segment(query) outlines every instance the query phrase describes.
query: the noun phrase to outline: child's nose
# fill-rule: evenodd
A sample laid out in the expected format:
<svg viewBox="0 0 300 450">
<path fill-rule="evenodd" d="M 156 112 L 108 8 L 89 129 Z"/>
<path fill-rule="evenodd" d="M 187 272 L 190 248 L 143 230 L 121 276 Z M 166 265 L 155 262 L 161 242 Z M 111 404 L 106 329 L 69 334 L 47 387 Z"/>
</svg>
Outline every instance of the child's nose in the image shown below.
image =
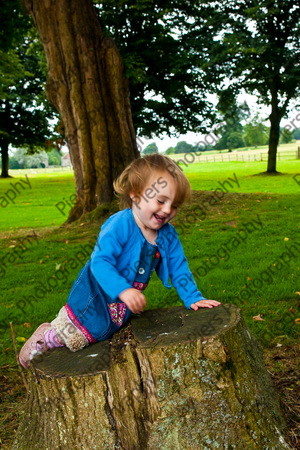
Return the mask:
<svg viewBox="0 0 300 450">
<path fill-rule="evenodd" d="M 162 209 L 162 211 L 166 214 L 170 214 L 171 210 L 171 205 L 167 203 L 164 203 Z"/>
</svg>

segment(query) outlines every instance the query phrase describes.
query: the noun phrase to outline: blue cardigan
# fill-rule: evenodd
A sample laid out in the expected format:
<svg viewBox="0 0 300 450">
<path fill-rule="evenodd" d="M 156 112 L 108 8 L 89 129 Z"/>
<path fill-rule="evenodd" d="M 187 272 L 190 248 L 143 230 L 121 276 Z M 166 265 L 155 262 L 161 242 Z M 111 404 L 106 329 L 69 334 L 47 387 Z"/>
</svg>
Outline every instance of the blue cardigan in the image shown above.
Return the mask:
<svg viewBox="0 0 300 450">
<path fill-rule="evenodd" d="M 94 250 L 91 256 L 91 270 L 97 281 L 112 300 L 115 301 L 120 293 L 125 290 L 132 287 L 138 267 L 143 243 L 145 239 L 135 221 L 133 215 L 132 210 L 129 208 L 112 215 L 103 225 Z M 193 303 L 205 299 L 198 290 L 194 279 L 189 267 L 176 231 L 172 225 L 168 223 L 158 230 L 158 237 L 156 241 L 159 250 L 162 257 L 162 262 L 158 268 L 157 273 L 165 287 L 169 288 L 173 285 L 187 308 Z"/>
<path fill-rule="evenodd" d="M 83 330 L 87 330 L 86 335 L 90 342 L 105 339 L 119 328 L 111 322 L 106 302 L 121 302 L 118 298 L 119 294 L 125 290 L 132 287 L 139 265 L 141 252 L 145 238 L 136 223 L 131 209 L 127 208 L 111 216 L 103 225 L 93 252 L 90 259 L 80 273 L 71 290 L 67 304 L 69 314 L 76 325 Z M 190 309 L 191 304 L 204 299 L 197 286 L 189 267 L 176 231 L 173 226 L 168 223 L 159 230 L 156 242 L 161 256 L 161 260 L 156 270 L 158 275 L 165 287 L 170 288 L 174 286 L 186 307 Z M 129 318 L 130 312 L 128 307 L 124 322 Z M 102 324 L 99 328 L 99 319 Z"/>
</svg>

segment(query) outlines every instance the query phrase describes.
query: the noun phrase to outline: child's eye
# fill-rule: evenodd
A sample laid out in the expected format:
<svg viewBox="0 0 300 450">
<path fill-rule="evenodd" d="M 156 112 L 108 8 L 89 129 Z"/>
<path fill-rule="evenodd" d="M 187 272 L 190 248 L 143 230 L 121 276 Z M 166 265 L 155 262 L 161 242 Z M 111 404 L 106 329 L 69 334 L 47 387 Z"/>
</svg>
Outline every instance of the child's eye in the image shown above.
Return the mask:
<svg viewBox="0 0 300 450">
<path fill-rule="evenodd" d="M 157 198 L 157 202 L 160 204 L 164 204 L 164 201 L 158 200 Z"/>
</svg>

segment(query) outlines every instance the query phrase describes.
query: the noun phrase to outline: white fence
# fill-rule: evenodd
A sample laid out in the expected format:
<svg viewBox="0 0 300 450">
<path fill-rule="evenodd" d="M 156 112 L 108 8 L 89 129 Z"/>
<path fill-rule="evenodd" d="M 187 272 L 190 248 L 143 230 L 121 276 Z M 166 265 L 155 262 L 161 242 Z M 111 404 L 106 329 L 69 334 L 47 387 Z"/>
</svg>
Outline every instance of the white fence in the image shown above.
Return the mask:
<svg viewBox="0 0 300 450">
<path fill-rule="evenodd" d="M 268 161 L 268 152 L 252 151 L 248 151 L 238 152 L 232 151 L 234 152 L 211 154 L 206 155 L 206 152 L 187 153 L 183 155 L 179 155 L 175 158 L 172 158 L 177 162 L 181 161 L 189 164 L 195 162 L 216 162 L 241 161 L 245 162 L 262 161 Z M 277 152 L 277 161 L 286 160 L 300 159 L 300 148 L 296 151 L 287 151 Z"/>
</svg>

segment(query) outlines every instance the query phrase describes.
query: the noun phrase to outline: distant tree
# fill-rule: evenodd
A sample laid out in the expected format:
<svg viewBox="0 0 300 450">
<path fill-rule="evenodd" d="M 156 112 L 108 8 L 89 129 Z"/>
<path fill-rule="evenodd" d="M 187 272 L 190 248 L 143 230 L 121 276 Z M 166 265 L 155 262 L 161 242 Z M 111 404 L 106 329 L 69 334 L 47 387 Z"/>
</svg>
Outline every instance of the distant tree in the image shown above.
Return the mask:
<svg viewBox="0 0 300 450">
<path fill-rule="evenodd" d="M 148 155 L 156 153 L 158 153 L 158 148 L 156 143 L 154 142 L 147 145 L 147 147 L 141 152 L 145 155 Z"/>
<path fill-rule="evenodd" d="M 56 165 L 60 166 L 61 165 L 61 161 L 62 157 L 60 152 L 55 148 L 56 149 L 54 149 L 48 153 L 48 161 L 49 165 Z"/>
<path fill-rule="evenodd" d="M 300 140 L 300 128 L 298 128 L 294 130 L 292 134 L 294 139 L 299 140 Z"/>
<path fill-rule="evenodd" d="M 193 146 L 193 152 L 202 152 L 214 150 L 214 145 L 210 144 L 208 144 L 200 142 L 198 145 L 198 143 Z"/>
<path fill-rule="evenodd" d="M 280 139 L 280 143 L 283 144 L 289 143 L 293 141 L 293 135 L 292 131 L 289 130 L 285 128 L 283 128 L 282 130 L 281 128 Z"/>
<path fill-rule="evenodd" d="M 193 145 L 190 144 L 185 141 L 180 141 L 176 144 L 174 153 L 178 154 L 183 153 L 189 153 L 193 151 Z"/>
<path fill-rule="evenodd" d="M 173 154 L 175 153 L 175 148 L 173 147 L 169 147 L 165 152 L 166 155 Z"/>
<path fill-rule="evenodd" d="M 255 120 L 250 123 L 247 123 L 244 127 L 244 141 L 246 146 L 252 146 L 256 147 L 258 146 L 265 145 L 268 143 L 269 135 L 269 131 L 268 127 L 263 124 L 259 122 L 258 118 L 255 119 Z"/>
<path fill-rule="evenodd" d="M 241 132 L 230 132 L 226 137 L 226 148 L 229 150 L 235 149 L 244 147 L 245 145 L 243 138 L 243 133 Z"/>
<path fill-rule="evenodd" d="M 231 150 L 236 148 L 244 147 L 243 132 L 243 125 L 240 123 L 249 116 L 250 112 L 249 108 L 246 102 L 237 105 L 235 91 L 229 88 L 220 93 L 219 101 L 217 106 L 220 114 L 223 119 L 223 123 L 215 132 L 220 138 L 214 148 L 218 150 L 225 149 Z"/>
<path fill-rule="evenodd" d="M 23 169 L 25 168 L 25 164 L 21 164 L 14 156 L 10 156 L 9 159 L 9 168 L 10 170 L 15 169 Z"/>
<path fill-rule="evenodd" d="M 40 150 L 42 151 L 36 152 L 33 154 L 27 155 L 26 160 L 26 167 L 24 168 L 43 168 L 48 167 L 48 153 L 44 150 Z"/>
<path fill-rule="evenodd" d="M 13 166 L 16 166 L 16 162 L 19 166 L 20 167 L 9 167 L 12 168 L 41 168 L 48 167 L 48 152 L 47 154 L 45 150 L 40 150 L 40 151 L 33 154 L 27 154 L 26 149 L 24 148 L 18 148 L 13 154 Z"/>
</svg>

